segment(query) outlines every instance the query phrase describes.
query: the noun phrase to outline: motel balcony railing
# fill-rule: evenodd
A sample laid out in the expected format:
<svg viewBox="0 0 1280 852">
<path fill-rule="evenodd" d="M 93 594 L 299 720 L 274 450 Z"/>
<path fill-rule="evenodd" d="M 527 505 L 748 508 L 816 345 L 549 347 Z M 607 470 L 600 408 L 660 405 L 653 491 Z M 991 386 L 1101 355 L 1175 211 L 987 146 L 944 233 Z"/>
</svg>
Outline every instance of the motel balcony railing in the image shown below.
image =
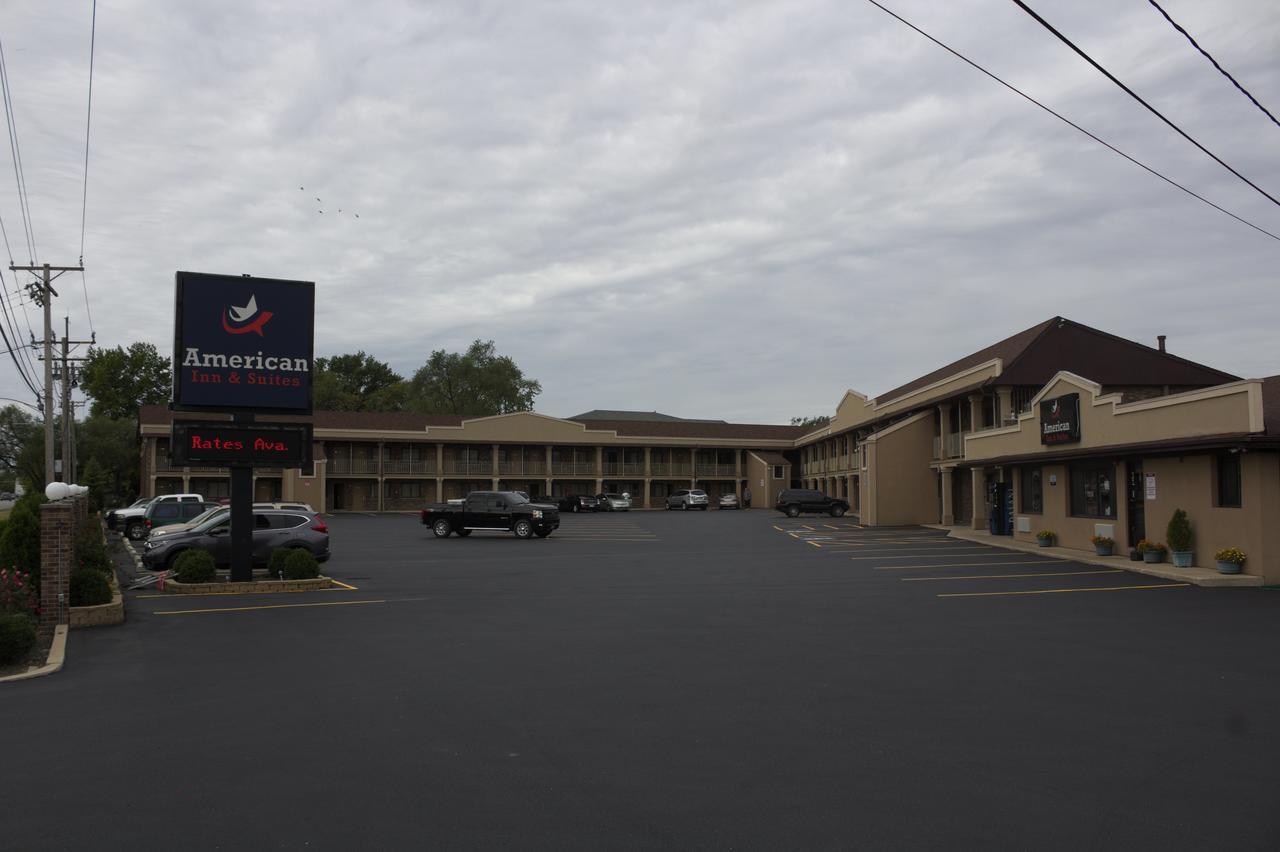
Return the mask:
<svg viewBox="0 0 1280 852">
<path fill-rule="evenodd" d="M 383 511 L 405 511 L 420 510 L 427 502 L 434 502 L 434 484 L 430 490 L 432 495 L 430 498 L 422 497 L 398 497 L 384 496 L 383 501 Z"/>
<path fill-rule="evenodd" d="M 376 459 L 329 458 L 326 473 L 328 475 L 376 475 L 378 471 L 378 463 Z"/>
<path fill-rule="evenodd" d="M 715 477 L 720 478 L 727 477 L 731 478 L 737 476 L 737 470 L 734 464 L 729 464 L 697 463 L 696 468 L 696 475 L 699 477 Z"/>
<path fill-rule="evenodd" d="M 687 477 L 692 475 L 692 465 L 687 462 L 651 462 L 651 475 L 655 477 Z"/>
<path fill-rule="evenodd" d="M 404 460 L 383 460 L 383 475 L 436 475 L 436 466 L 434 458 L 430 459 Z"/>
<path fill-rule="evenodd" d="M 644 463 L 629 463 L 605 462 L 603 466 L 603 475 L 610 477 L 644 477 Z"/>
<path fill-rule="evenodd" d="M 597 477 L 597 469 L 594 461 L 587 462 L 553 461 L 552 466 L 552 476 L 572 476 Z"/>
<path fill-rule="evenodd" d="M 945 436 L 945 447 L 942 436 L 933 436 L 933 459 L 957 458 L 962 456 L 964 451 L 964 438 L 966 433 L 953 433 Z"/>
<path fill-rule="evenodd" d="M 453 459 L 445 458 L 443 472 L 446 475 L 480 476 L 491 477 L 493 472 L 493 462 L 487 459 L 475 461 Z"/>
<path fill-rule="evenodd" d="M 545 461 L 535 460 L 513 460 L 511 461 L 500 461 L 499 466 L 499 473 L 503 476 L 535 476 L 540 477 L 545 476 L 546 470 Z"/>
</svg>

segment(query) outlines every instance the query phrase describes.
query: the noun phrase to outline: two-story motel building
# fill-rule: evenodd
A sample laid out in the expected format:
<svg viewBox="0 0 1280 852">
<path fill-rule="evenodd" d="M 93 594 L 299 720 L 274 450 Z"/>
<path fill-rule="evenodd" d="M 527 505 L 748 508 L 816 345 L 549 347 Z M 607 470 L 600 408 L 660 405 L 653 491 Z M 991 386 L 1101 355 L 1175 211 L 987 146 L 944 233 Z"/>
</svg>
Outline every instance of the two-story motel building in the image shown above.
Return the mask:
<svg viewBox="0 0 1280 852">
<path fill-rule="evenodd" d="M 527 412 L 487 417 L 318 411 L 313 418 L 316 462 L 306 470 L 257 470 L 254 489 L 257 499 L 303 500 L 323 511 L 404 511 L 480 489 L 511 489 L 539 495 L 628 491 L 638 507 L 661 508 L 668 494 L 681 488 L 702 487 L 713 496 L 751 490 L 754 507 L 770 507 L 779 491 L 794 484 L 847 498 L 856 521 L 868 527 L 927 523 L 989 528 L 992 514 L 1009 514 L 1008 534 L 1029 541 L 1039 529 L 1053 528 L 1064 546 L 1087 549 L 1092 534 L 1110 535 L 1122 551 L 1145 537 L 1160 541 L 1173 508 L 1187 509 L 1196 532 L 1196 564 L 1212 565 L 1212 550 L 1230 545 L 1250 553 L 1246 569 L 1280 583 L 1280 379 L 1245 380 L 1169 353 L 1112 335 L 1056 316 L 874 398 L 848 390 L 828 425 L 818 428 L 687 420 L 635 412 L 592 412 L 568 419 Z M 151 494 L 196 491 L 215 499 L 228 494 L 227 471 L 173 467 L 167 458 L 172 411 L 151 405 L 140 414 L 143 489 Z M 1079 408 L 1069 440 L 1042 444 L 1041 403 L 1062 399 Z"/>
</svg>

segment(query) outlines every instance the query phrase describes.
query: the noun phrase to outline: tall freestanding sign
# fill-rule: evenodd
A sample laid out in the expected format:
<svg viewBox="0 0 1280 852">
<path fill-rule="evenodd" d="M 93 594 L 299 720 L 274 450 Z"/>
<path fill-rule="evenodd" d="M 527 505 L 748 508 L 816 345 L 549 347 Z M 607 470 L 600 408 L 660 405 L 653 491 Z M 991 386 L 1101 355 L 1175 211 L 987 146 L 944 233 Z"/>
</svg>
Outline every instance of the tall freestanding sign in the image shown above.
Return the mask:
<svg viewBox="0 0 1280 852">
<path fill-rule="evenodd" d="M 252 468 L 310 462 L 311 434 L 310 424 L 288 423 L 253 425 L 257 414 L 312 414 L 312 371 L 314 351 L 314 282 L 183 272 L 177 272 L 172 406 L 173 410 L 230 414 L 233 423 L 175 421 L 170 441 L 176 458 L 229 466 L 231 475 L 231 580 L 242 581 L 252 579 Z"/>
</svg>

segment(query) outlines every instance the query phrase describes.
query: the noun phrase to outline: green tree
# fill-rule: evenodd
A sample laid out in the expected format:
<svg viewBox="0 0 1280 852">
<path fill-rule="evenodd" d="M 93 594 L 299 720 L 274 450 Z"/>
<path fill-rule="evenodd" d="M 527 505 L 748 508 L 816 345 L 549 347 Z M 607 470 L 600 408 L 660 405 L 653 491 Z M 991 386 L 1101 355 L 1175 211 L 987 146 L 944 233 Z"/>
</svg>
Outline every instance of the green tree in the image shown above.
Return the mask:
<svg viewBox="0 0 1280 852">
<path fill-rule="evenodd" d="M 90 487 L 96 505 L 109 507 L 128 503 L 138 491 L 139 455 L 136 420 L 132 418 L 117 419 L 94 415 L 77 425 L 77 445 L 81 468 L 81 482 Z"/>
<path fill-rule="evenodd" d="M 28 494 L 16 502 L 0 537 L 0 567 L 13 568 L 29 572 L 38 586 L 40 571 L 40 523 L 38 506 L 45 501 L 44 494 Z"/>
<path fill-rule="evenodd" d="M 24 461 L 31 455 L 24 452 L 35 437 L 40 439 L 36 455 L 39 459 L 38 478 L 43 479 L 43 452 L 42 423 L 33 415 L 15 405 L 8 405 L 0 410 L 0 486 L 5 490 L 11 490 L 18 480 L 25 480 L 28 486 L 35 484 L 30 478 L 32 471 L 24 469 Z"/>
<path fill-rule="evenodd" d="M 832 417 L 824 415 L 814 415 L 816 416 L 798 417 L 792 417 L 789 424 L 793 426 L 814 427 L 826 426 L 830 421 Z"/>
<path fill-rule="evenodd" d="M 153 343 L 135 342 L 126 349 L 119 347 L 109 349 L 91 348 L 81 374 L 81 387 L 92 400 L 91 414 L 120 419 L 136 420 L 139 407 L 148 404 L 162 404 L 169 401 L 172 388 L 172 373 L 170 361 L 161 357 Z"/>
<path fill-rule="evenodd" d="M 316 359 L 313 377 L 314 387 L 314 403 L 316 409 L 349 411 L 400 410 L 407 396 L 403 378 L 388 365 L 360 350 L 356 353 Z"/>
<path fill-rule="evenodd" d="M 433 351 L 425 365 L 416 372 L 410 381 L 408 406 L 412 410 L 428 413 L 487 415 L 532 410 L 535 397 L 541 392 L 540 382 L 527 378 L 510 357 L 496 355 L 494 341 L 475 340 L 465 353 L 450 353 L 443 350 Z"/>
</svg>

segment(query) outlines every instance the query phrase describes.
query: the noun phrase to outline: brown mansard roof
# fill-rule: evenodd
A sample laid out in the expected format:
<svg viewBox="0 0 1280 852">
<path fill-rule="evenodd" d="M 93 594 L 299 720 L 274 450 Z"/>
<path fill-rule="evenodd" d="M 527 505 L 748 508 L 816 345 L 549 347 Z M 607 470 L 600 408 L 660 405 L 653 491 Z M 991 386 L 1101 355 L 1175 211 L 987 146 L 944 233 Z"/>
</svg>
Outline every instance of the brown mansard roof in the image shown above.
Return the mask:
<svg viewBox="0 0 1280 852">
<path fill-rule="evenodd" d="M 1193 387 L 1210 386 L 1236 381 L 1238 377 L 1118 336 L 1060 317 L 1054 317 L 877 397 L 877 403 L 885 403 L 967 369 L 997 358 L 1003 361 L 1003 372 L 989 384 L 1042 386 L 1060 371 L 1066 370 L 1106 386 L 1156 386 Z"/>
<path fill-rule="evenodd" d="M 678 437 L 713 439 L 791 440 L 804 433 L 805 427 L 758 424 L 735 424 L 723 422 L 688 421 L 650 422 L 638 421 L 574 420 L 592 430 L 616 431 L 619 436 L 636 437 Z M 380 431 L 420 431 L 432 426 L 461 426 L 465 420 L 477 418 L 460 415 L 437 415 L 397 412 L 370 412 L 316 411 L 311 421 L 316 428 Z M 181 419 L 223 419 L 219 416 L 197 413 L 173 412 L 163 405 L 148 405 L 140 409 L 140 422 L 149 425 L 169 425 L 175 416 Z M 304 421 L 308 418 L 272 415 L 269 419 L 282 422 Z"/>
</svg>

